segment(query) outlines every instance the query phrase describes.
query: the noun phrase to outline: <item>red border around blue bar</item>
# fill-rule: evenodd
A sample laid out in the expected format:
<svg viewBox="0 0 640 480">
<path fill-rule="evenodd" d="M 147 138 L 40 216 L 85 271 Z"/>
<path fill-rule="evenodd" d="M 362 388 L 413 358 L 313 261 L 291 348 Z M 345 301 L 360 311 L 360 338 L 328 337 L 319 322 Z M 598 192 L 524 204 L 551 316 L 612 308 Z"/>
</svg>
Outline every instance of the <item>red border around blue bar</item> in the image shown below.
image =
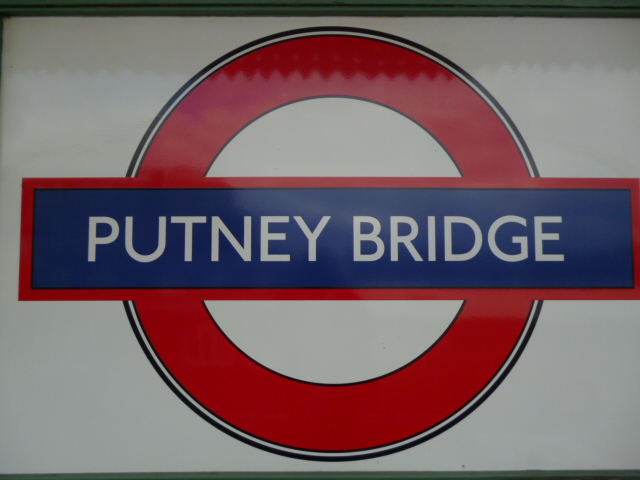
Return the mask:
<svg viewBox="0 0 640 480">
<path fill-rule="evenodd" d="M 640 181 L 636 179 L 588 179 L 536 178 L 496 183 L 481 182 L 464 178 L 403 178 L 386 177 L 382 178 L 310 177 L 239 177 L 235 178 L 202 178 L 191 181 L 165 182 L 135 178 L 80 178 L 23 179 L 20 279 L 19 300 L 138 300 L 155 298 L 159 295 L 178 299 L 241 300 L 404 300 L 467 299 L 488 294 L 487 289 L 458 288 L 359 289 L 164 289 L 160 291 L 155 289 L 56 289 L 40 290 L 31 288 L 34 206 L 35 189 L 91 189 L 200 188 L 205 189 L 246 188 L 427 188 L 560 189 L 622 189 L 631 191 L 634 256 L 634 289 L 603 288 L 505 289 L 503 293 L 538 300 L 613 300 L 640 299 L 640 276 L 639 199 Z M 490 289 L 491 295 L 499 295 L 502 289 Z"/>
</svg>

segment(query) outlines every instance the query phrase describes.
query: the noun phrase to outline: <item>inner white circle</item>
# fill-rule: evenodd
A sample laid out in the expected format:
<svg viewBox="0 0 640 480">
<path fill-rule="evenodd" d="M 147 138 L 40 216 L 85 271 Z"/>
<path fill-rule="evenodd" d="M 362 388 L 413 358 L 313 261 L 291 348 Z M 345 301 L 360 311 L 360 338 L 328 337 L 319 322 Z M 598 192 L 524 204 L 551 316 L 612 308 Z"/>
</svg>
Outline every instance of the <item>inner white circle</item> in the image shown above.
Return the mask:
<svg viewBox="0 0 640 480">
<path fill-rule="evenodd" d="M 207 308 L 230 340 L 251 358 L 268 368 L 284 375 L 309 382 L 335 384 L 358 382 L 388 374 L 415 360 L 441 337 L 453 320 L 461 305 L 462 301 L 206 301 Z M 361 100 L 345 98 L 318 98 L 294 103 L 275 110 L 261 117 L 242 130 L 225 148 L 213 164 L 207 176 L 224 177 L 263 176 L 301 176 L 338 177 L 353 176 L 414 177 L 418 176 L 441 177 L 459 176 L 458 170 L 446 151 L 429 133 L 409 119 L 391 109 Z"/>
<path fill-rule="evenodd" d="M 391 109 L 366 101 L 347 98 L 317 98 L 290 104 L 275 110 L 259 118 L 244 129 L 226 146 L 211 167 L 208 176 L 272 176 L 403 177 L 427 176 L 436 177 L 458 177 L 459 173 L 453 161 L 441 145 L 427 132 L 413 121 Z"/>
</svg>

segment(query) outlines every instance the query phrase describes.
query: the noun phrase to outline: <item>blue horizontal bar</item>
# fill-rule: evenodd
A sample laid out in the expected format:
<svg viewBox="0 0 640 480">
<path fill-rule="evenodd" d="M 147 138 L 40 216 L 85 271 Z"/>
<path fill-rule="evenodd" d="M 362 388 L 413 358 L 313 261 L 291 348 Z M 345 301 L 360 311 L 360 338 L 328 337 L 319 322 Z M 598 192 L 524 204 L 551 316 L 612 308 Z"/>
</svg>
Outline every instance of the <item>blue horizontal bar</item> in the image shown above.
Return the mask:
<svg viewBox="0 0 640 480">
<path fill-rule="evenodd" d="M 33 289 L 193 288 L 336 288 L 630 288 L 634 286 L 631 198 L 629 190 L 559 189 L 447 189 L 351 188 L 273 189 L 37 189 L 35 200 L 33 264 Z"/>
</svg>

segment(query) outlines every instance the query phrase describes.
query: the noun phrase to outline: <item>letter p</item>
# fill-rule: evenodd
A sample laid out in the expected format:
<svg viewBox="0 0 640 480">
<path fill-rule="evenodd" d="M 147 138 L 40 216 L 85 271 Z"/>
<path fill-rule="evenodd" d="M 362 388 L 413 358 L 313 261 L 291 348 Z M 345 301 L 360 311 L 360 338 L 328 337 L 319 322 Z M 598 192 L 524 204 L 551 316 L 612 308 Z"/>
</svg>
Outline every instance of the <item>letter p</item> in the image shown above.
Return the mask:
<svg viewBox="0 0 640 480">
<path fill-rule="evenodd" d="M 96 262 L 96 246 L 99 244 L 108 244 L 115 241 L 119 234 L 119 225 L 115 219 L 108 217 L 89 217 L 89 227 L 88 250 L 88 262 Z M 106 224 L 111 227 L 111 231 L 109 235 L 105 237 L 97 237 L 97 225 L 100 223 Z"/>
</svg>

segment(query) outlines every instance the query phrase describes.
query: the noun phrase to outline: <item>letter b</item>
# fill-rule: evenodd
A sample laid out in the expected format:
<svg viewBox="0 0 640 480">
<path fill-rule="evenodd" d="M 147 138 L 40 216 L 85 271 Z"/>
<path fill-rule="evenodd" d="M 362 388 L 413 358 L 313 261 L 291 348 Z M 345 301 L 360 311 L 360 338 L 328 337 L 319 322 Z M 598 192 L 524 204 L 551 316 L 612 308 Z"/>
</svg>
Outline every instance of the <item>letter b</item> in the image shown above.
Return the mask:
<svg viewBox="0 0 640 480">
<path fill-rule="evenodd" d="M 384 243 L 379 237 L 381 230 L 381 224 L 376 218 L 367 216 L 354 216 L 353 219 L 354 234 L 353 238 L 354 244 L 354 261 L 373 261 L 378 260 L 383 256 L 385 249 Z M 369 254 L 363 254 L 361 246 L 363 241 L 372 241 L 376 246 L 376 252 Z M 370 223 L 373 227 L 373 232 L 366 234 L 361 232 L 362 223 Z"/>
</svg>

